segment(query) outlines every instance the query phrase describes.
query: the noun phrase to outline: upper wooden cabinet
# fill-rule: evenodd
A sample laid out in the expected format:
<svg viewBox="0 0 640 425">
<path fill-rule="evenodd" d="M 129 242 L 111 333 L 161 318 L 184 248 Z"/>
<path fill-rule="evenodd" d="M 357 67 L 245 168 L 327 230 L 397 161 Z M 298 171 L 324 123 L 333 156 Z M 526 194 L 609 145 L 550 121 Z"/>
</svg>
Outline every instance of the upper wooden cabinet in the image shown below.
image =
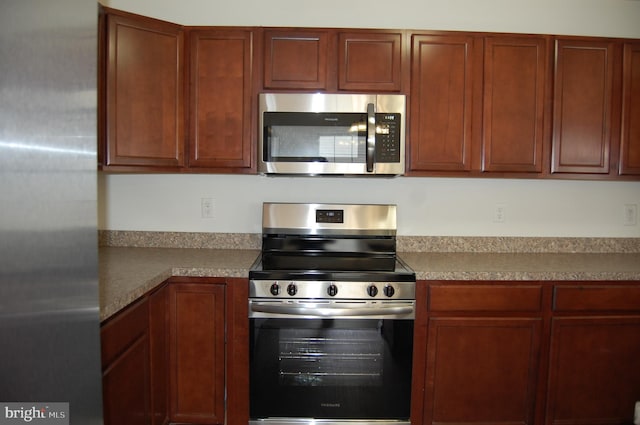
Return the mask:
<svg viewBox="0 0 640 425">
<path fill-rule="evenodd" d="M 485 37 L 484 66 L 482 146 L 482 171 L 527 172 L 538 173 L 542 172 L 544 146 L 546 139 L 544 121 L 548 66 L 548 39 L 544 37 Z"/>
<path fill-rule="evenodd" d="M 414 35 L 412 39 L 411 102 L 409 153 L 409 171 L 467 171 L 471 169 L 471 128 L 473 97 L 473 65 L 474 37 L 467 35 Z"/>
<path fill-rule="evenodd" d="M 253 47 L 255 31 L 240 28 L 226 29 L 185 29 L 181 26 L 124 12 L 103 8 L 106 12 L 102 21 L 104 42 L 100 56 L 105 63 L 101 72 L 106 83 L 100 88 L 105 104 L 100 106 L 105 116 L 100 118 L 100 127 L 106 135 L 101 137 L 101 162 L 104 169 L 111 171 L 252 172 L 254 152 L 252 141 L 256 103 L 254 99 Z"/>
<path fill-rule="evenodd" d="M 230 169 L 250 169 L 252 162 L 252 111 L 254 107 L 252 92 L 252 58 L 253 32 L 249 30 L 194 30 L 189 32 L 190 71 L 189 128 L 189 167 L 200 167 Z"/>
<path fill-rule="evenodd" d="M 403 31 L 355 30 L 345 32 L 334 29 L 271 28 L 264 30 L 264 55 L 263 84 L 264 90 L 277 89 L 316 90 L 333 92 L 337 91 L 370 92 L 401 92 L 402 86 Z"/>
<path fill-rule="evenodd" d="M 180 26 L 165 22 L 128 14 L 109 13 L 106 17 L 106 49 L 105 53 L 106 67 L 106 154 L 104 160 L 105 166 L 132 166 L 179 167 L 184 164 L 184 112 L 183 108 L 184 70 L 182 61 L 183 51 L 183 32 Z"/>
<path fill-rule="evenodd" d="M 610 169 L 610 159 L 612 143 L 614 71 L 614 42 L 595 40 L 591 41 L 567 39 L 557 39 L 556 44 L 556 58 L 554 82 L 553 131 L 552 173 L 593 173 L 608 174 Z"/>
<path fill-rule="evenodd" d="M 543 169 L 543 156 L 547 139 L 545 129 L 545 101 L 547 97 L 549 65 L 548 50 L 548 38 L 543 36 L 478 36 L 463 34 L 427 35 L 417 34 L 412 37 L 411 106 L 411 130 L 409 171 L 414 173 L 446 171 L 482 173 L 489 172 L 514 173 L 541 173 Z"/>
<path fill-rule="evenodd" d="M 625 43 L 623 53 L 623 83 L 621 146 L 620 150 L 619 169 L 619 174 L 624 175 L 640 175 L 640 42 L 634 43 Z"/>
<path fill-rule="evenodd" d="M 285 29 L 264 31 L 264 89 L 304 89 L 327 90 L 328 66 L 329 61 L 327 57 L 331 38 L 328 31 L 317 30 Z"/>
<path fill-rule="evenodd" d="M 402 87 L 402 44 L 403 34 L 399 32 L 374 32 L 363 31 L 359 32 L 339 32 L 338 37 L 338 89 L 348 91 L 368 91 L 399 92 Z"/>
</svg>

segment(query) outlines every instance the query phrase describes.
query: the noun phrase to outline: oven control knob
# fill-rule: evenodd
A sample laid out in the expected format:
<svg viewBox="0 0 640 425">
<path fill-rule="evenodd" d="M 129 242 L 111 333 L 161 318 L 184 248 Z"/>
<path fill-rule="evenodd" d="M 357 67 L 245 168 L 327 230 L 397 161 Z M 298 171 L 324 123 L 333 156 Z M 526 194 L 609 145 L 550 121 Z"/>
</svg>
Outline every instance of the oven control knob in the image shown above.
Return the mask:
<svg viewBox="0 0 640 425">
<path fill-rule="evenodd" d="M 395 293 L 395 289 L 390 285 L 386 285 L 383 289 L 384 294 L 388 297 L 392 297 Z"/>
<path fill-rule="evenodd" d="M 292 296 L 296 295 L 297 291 L 297 287 L 294 283 L 290 283 L 287 287 L 287 293 L 291 296 Z"/>
<path fill-rule="evenodd" d="M 328 295 L 333 297 L 333 296 L 337 295 L 338 291 L 338 287 L 334 284 L 330 284 L 327 289 L 327 291 Z"/>
<path fill-rule="evenodd" d="M 275 296 L 279 295 L 280 291 L 280 287 L 277 282 L 274 282 L 270 287 L 270 293 L 274 296 Z"/>
<path fill-rule="evenodd" d="M 375 285 L 371 285 L 367 287 L 367 292 L 370 297 L 375 297 L 378 293 L 378 289 Z"/>
</svg>

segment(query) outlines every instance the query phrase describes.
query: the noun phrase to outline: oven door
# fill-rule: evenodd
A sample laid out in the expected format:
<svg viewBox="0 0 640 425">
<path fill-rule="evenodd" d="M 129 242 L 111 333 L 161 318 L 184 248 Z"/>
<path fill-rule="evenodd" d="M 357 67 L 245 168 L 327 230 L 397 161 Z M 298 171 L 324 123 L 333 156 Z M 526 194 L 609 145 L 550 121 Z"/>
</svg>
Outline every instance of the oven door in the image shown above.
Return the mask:
<svg viewBox="0 0 640 425">
<path fill-rule="evenodd" d="M 300 310 L 289 318 L 277 311 L 272 318 L 263 311 L 256 317 L 250 317 L 250 417 L 253 423 L 260 421 L 286 422 L 286 420 L 305 419 L 343 421 L 356 420 L 379 421 L 409 421 L 411 393 L 411 375 L 413 340 L 413 318 L 401 319 L 375 314 L 361 316 L 338 314 L 333 317 L 329 314 L 330 307 L 324 307 L 319 316 L 314 316 L 309 309 Z"/>
</svg>

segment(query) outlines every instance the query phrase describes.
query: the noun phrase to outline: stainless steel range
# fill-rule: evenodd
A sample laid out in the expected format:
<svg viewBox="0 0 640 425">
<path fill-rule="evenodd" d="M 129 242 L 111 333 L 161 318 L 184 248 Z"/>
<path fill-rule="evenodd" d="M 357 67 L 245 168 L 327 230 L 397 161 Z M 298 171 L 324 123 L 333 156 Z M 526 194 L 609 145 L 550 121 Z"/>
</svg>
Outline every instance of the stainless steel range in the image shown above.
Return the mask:
<svg viewBox="0 0 640 425">
<path fill-rule="evenodd" d="M 415 273 L 403 263 L 396 253 L 396 207 L 392 205 L 364 205 L 265 203 L 263 207 L 263 230 L 262 253 L 250 270 L 249 314 L 251 335 L 250 344 L 250 425 L 261 425 L 326 423 L 331 424 L 369 423 L 409 425 L 415 296 Z"/>
</svg>

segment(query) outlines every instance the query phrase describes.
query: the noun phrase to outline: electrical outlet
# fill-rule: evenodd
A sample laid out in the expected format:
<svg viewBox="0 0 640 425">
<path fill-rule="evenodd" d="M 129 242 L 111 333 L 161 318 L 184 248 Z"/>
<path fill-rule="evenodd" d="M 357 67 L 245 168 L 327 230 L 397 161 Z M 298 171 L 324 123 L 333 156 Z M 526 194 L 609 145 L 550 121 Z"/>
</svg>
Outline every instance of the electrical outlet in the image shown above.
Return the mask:
<svg viewBox="0 0 640 425">
<path fill-rule="evenodd" d="M 214 208 L 213 199 L 211 198 L 201 198 L 201 217 L 204 218 L 213 218 L 214 216 Z"/>
<path fill-rule="evenodd" d="M 625 204 L 623 212 L 623 224 L 626 226 L 635 226 L 637 223 L 637 204 Z"/>
<path fill-rule="evenodd" d="M 495 207 L 494 211 L 493 222 L 498 223 L 504 223 L 506 220 L 506 205 L 504 204 L 496 204 Z"/>
</svg>

